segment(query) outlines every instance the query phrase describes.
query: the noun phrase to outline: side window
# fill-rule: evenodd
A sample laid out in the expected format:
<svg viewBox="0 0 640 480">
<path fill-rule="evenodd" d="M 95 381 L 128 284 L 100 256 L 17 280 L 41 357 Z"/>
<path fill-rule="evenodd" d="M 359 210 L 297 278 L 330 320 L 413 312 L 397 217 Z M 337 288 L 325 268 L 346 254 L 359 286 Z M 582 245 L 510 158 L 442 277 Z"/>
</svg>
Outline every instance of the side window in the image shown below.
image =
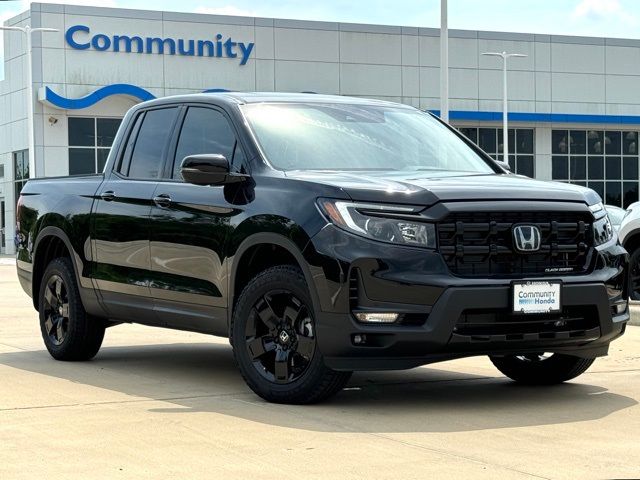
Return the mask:
<svg viewBox="0 0 640 480">
<path fill-rule="evenodd" d="M 185 118 L 180 134 L 173 166 L 172 178 L 181 180 L 180 166 L 183 159 L 188 155 L 209 153 L 210 154 L 221 154 L 225 156 L 231 165 L 233 162 L 234 150 L 237 150 L 236 157 L 241 152 L 239 144 L 236 148 L 236 137 L 225 116 L 221 113 L 213 109 L 198 107 L 190 107 Z"/>
<path fill-rule="evenodd" d="M 134 145 L 129 164 L 128 172 L 123 172 L 129 177 L 139 179 L 153 179 L 158 178 L 163 165 L 164 157 L 175 119 L 178 111 L 178 107 L 167 108 L 147 111 L 144 116 Z"/>
<path fill-rule="evenodd" d="M 233 160 L 231 164 L 231 171 L 236 172 L 247 173 L 245 172 L 246 164 L 246 157 L 240 144 L 237 140 L 236 142 L 233 156 Z"/>
</svg>

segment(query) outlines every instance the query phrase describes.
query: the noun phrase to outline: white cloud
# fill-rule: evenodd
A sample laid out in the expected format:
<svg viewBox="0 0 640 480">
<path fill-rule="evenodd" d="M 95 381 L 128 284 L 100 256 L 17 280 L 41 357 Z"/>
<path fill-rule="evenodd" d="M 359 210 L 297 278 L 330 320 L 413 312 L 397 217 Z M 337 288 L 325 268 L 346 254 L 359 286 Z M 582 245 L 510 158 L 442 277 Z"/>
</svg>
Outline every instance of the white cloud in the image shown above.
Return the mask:
<svg viewBox="0 0 640 480">
<path fill-rule="evenodd" d="M 592 20 L 598 20 L 613 19 L 627 21 L 633 20 L 635 18 L 630 12 L 626 12 L 619 0 L 581 0 L 572 13 L 572 19 L 582 19 L 586 18 Z"/>
<path fill-rule="evenodd" d="M 216 7 L 207 7 L 203 6 L 197 7 L 194 11 L 194 13 L 207 14 L 221 15 L 240 16 L 249 16 L 247 17 L 257 16 L 256 12 L 252 10 L 248 10 L 239 8 L 231 5 Z"/>
</svg>

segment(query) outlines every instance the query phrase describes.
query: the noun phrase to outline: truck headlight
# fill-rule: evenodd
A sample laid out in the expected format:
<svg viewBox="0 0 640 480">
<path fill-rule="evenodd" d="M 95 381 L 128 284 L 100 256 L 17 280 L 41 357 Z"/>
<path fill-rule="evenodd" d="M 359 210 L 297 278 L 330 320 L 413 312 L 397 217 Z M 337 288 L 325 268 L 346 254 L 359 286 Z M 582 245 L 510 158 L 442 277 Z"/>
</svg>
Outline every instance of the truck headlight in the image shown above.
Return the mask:
<svg viewBox="0 0 640 480">
<path fill-rule="evenodd" d="M 589 206 L 590 211 L 595 215 L 596 215 L 600 212 L 604 211 L 606 209 L 605 208 L 602 202 L 598 202 L 600 203 L 593 204 Z"/>
<path fill-rule="evenodd" d="M 422 222 L 419 218 L 410 218 L 423 208 L 417 207 L 383 204 L 356 203 L 347 201 L 320 199 L 319 204 L 322 211 L 332 223 L 341 228 L 361 236 L 380 241 L 391 243 L 435 249 L 436 245 L 435 224 Z"/>
<path fill-rule="evenodd" d="M 594 242 L 596 247 L 608 242 L 613 238 L 613 229 L 609 218 L 607 214 L 605 216 L 593 222 Z"/>
</svg>

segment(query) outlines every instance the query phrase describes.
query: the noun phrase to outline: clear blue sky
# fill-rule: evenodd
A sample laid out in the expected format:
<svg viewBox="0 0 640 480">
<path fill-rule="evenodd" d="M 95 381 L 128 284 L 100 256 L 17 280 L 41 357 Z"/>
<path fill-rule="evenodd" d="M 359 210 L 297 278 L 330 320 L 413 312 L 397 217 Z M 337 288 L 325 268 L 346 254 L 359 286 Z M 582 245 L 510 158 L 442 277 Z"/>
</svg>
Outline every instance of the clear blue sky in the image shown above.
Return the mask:
<svg viewBox="0 0 640 480">
<path fill-rule="evenodd" d="M 640 1 L 636 0 L 449 0 L 449 28 L 596 36 L 640 38 Z M 64 3 L 145 9 L 270 17 L 412 26 L 439 27 L 439 12 L 440 0 L 311 0 L 183 0 L 179 2 L 163 0 L 61 0 L 53 3 Z M 0 0 L 0 22 L 27 9 L 29 2 L 25 0 L 10 1 Z M 0 78 L 3 77 L 3 49 L 0 49 Z"/>
</svg>

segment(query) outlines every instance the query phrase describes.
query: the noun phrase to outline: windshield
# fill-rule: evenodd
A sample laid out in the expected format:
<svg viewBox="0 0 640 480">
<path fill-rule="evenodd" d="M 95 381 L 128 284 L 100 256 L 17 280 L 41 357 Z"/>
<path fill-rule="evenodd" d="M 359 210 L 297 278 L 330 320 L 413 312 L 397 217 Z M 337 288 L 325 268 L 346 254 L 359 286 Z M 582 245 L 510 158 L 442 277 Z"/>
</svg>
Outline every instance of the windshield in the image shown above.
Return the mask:
<svg viewBox="0 0 640 480">
<path fill-rule="evenodd" d="M 464 172 L 487 174 L 495 172 L 486 162 L 450 130 L 428 114 L 415 109 L 391 106 L 305 103 L 262 103 L 243 105 L 243 111 L 268 161 L 276 168 L 282 170 L 358 170 Z"/>
</svg>

